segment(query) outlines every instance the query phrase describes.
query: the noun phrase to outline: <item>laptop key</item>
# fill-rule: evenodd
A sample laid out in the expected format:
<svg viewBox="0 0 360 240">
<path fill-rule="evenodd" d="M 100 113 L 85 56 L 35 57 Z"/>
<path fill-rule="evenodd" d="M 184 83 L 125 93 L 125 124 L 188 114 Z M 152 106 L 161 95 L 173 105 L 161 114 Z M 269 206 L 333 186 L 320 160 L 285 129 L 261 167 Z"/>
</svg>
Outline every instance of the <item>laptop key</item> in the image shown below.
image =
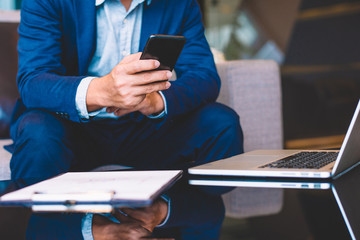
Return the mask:
<svg viewBox="0 0 360 240">
<path fill-rule="evenodd" d="M 319 169 L 336 160 L 338 153 L 336 152 L 301 152 L 296 154 L 295 154 L 276 161 L 262 166 L 259 168 L 285 168 L 306 169 Z"/>
</svg>

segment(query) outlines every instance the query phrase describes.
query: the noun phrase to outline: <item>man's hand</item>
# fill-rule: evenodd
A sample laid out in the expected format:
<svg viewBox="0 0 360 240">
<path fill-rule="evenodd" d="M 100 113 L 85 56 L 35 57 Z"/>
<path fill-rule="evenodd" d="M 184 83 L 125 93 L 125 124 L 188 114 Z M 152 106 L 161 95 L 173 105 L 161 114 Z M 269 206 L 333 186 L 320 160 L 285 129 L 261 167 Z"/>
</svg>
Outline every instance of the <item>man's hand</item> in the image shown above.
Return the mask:
<svg viewBox="0 0 360 240">
<path fill-rule="evenodd" d="M 92 228 L 92 232 L 94 240 L 140 240 L 144 239 L 151 240 L 161 240 L 159 239 L 151 238 L 151 232 L 141 226 L 140 223 L 133 219 L 128 219 L 123 223 L 115 223 L 103 216 L 95 214 L 93 217 Z M 174 240 L 172 239 L 160 239 L 163 240 Z"/>
<path fill-rule="evenodd" d="M 153 231 L 155 227 L 164 221 L 168 213 L 168 204 L 161 198 L 157 200 L 149 207 L 135 209 L 129 208 L 124 208 L 120 209 L 122 213 L 123 211 L 127 216 L 119 212 L 115 212 L 115 217 L 121 222 L 125 222 L 127 221 L 129 217 L 134 220 L 138 222 L 140 222 L 141 226 L 151 232 Z"/>
<path fill-rule="evenodd" d="M 125 115 L 132 112 L 138 111 L 147 116 L 152 115 L 157 115 L 161 113 L 164 109 L 165 108 L 164 103 L 164 102 L 161 96 L 158 92 L 154 92 L 154 93 L 147 94 L 143 101 L 135 107 L 134 108 L 126 109 L 115 108 L 113 107 L 107 108 L 107 112 L 110 113 L 114 112 L 115 116 L 120 116 Z"/>
<path fill-rule="evenodd" d="M 111 221 L 105 217 L 100 215 L 93 215 L 92 230 L 94 240 L 105 240 L 132 239 L 139 239 L 151 236 L 151 232 L 144 228 L 139 224 L 135 222 L 118 224 Z"/>
<path fill-rule="evenodd" d="M 107 75 L 103 77 L 94 79 L 90 84 L 87 92 L 86 101 L 89 112 L 97 110 L 106 107 L 111 107 L 114 109 L 121 109 L 121 111 L 131 112 L 137 109 L 146 112 L 158 111 L 159 105 L 157 99 L 156 101 L 152 100 L 154 95 L 156 92 L 168 89 L 172 85 L 167 81 L 173 74 L 169 71 L 151 71 L 159 67 L 160 63 L 156 60 L 140 60 L 141 53 L 137 53 L 126 57 Z M 142 102 L 142 106 L 137 106 Z M 152 104 L 151 108 L 148 104 Z"/>
</svg>

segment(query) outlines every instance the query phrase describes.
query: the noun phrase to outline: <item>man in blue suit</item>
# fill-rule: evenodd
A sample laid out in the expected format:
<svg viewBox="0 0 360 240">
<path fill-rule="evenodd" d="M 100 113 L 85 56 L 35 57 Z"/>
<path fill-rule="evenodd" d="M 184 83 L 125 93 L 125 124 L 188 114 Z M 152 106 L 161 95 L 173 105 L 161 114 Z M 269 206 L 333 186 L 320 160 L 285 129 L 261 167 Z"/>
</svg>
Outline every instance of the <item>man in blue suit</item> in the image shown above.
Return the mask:
<svg viewBox="0 0 360 240">
<path fill-rule="evenodd" d="M 44 179 L 69 171 L 88 171 L 105 164 L 119 164 L 139 169 L 182 169 L 242 153 L 242 134 L 238 116 L 233 110 L 215 102 L 220 88 L 220 82 L 209 46 L 205 38 L 199 7 L 195 0 L 23 0 L 21 21 L 19 29 L 19 62 L 18 85 L 21 97 L 14 115 L 11 134 L 15 144 L 11 167 L 13 179 L 32 178 Z M 161 222 L 167 228 L 177 229 L 180 239 L 217 239 L 224 213 L 221 197 L 191 187 L 183 186 L 169 193 L 169 199 L 161 199 L 145 210 L 127 210 L 127 217 L 116 215 L 121 224 L 115 223 L 102 216 L 87 215 L 78 221 L 64 221 L 65 226 L 73 228 L 73 234 L 98 239 L 111 233 L 104 231 L 111 229 L 120 233 L 124 226 L 129 229 L 135 226 L 146 230 L 143 236 L 147 236 Z M 175 68 L 177 80 L 172 82 L 164 81 L 170 79 L 173 73 L 166 71 L 152 71 L 160 65 L 156 60 L 139 60 L 140 52 L 151 34 L 183 35 L 188 40 Z M 53 228 L 61 228 L 58 218 Z M 28 236 L 37 236 L 34 232 Z M 161 232 L 160 228 L 154 231 Z"/>
</svg>

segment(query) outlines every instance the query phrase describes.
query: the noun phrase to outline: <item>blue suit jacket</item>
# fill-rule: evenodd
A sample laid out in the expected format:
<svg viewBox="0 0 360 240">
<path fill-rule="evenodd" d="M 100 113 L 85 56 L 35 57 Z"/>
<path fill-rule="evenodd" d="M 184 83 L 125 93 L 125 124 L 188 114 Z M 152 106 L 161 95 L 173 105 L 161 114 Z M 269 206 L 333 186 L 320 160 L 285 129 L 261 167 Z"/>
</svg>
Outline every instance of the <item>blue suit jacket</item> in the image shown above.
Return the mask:
<svg viewBox="0 0 360 240">
<path fill-rule="evenodd" d="M 23 0 L 19 31 L 20 37 L 18 45 L 19 61 L 18 86 L 22 101 L 27 109 L 32 108 L 38 108 L 47 110 L 74 121 L 80 121 L 75 104 L 75 96 L 78 85 L 82 78 L 86 77 L 89 63 L 95 50 L 96 38 L 96 15 L 95 0 Z M 150 6 L 144 5 L 143 19 L 141 35 L 140 48 L 142 50 L 150 34 L 158 34 L 182 35 L 187 38 L 187 42 L 175 68 L 178 79 L 168 90 L 164 91 L 168 105 L 168 117 L 184 114 L 199 106 L 216 99 L 221 85 L 209 47 L 204 35 L 204 29 L 201 20 L 201 14 L 196 0 L 153 0 Z"/>
</svg>

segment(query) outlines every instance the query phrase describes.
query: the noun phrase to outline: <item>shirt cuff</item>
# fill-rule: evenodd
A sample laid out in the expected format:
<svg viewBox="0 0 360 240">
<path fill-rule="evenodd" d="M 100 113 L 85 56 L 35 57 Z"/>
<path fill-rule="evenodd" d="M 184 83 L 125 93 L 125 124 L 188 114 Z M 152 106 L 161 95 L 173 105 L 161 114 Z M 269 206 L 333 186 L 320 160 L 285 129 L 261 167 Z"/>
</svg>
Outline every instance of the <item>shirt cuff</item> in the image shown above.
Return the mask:
<svg viewBox="0 0 360 240">
<path fill-rule="evenodd" d="M 164 109 L 160 114 L 156 115 L 148 115 L 147 117 L 151 119 L 158 119 L 163 117 L 167 115 L 167 102 L 165 97 L 163 93 L 162 92 L 162 91 L 157 92 L 159 93 L 163 100 L 164 104 Z"/>
<path fill-rule="evenodd" d="M 92 232 L 92 222 L 94 214 L 93 213 L 89 213 L 85 215 L 82 220 L 82 233 L 84 240 L 94 240 Z M 102 215 L 106 217 L 110 220 L 116 223 L 120 223 L 115 217 L 110 214 L 112 213 L 104 213 L 98 215 Z"/>
<path fill-rule="evenodd" d="M 87 120 L 91 117 L 95 116 L 101 112 L 102 110 L 103 109 L 89 113 L 87 110 L 86 99 L 88 88 L 92 80 L 96 78 L 97 77 L 87 77 L 82 79 L 77 89 L 76 96 L 76 107 L 78 114 L 79 115 L 81 119 L 85 119 Z"/>
<path fill-rule="evenodd" d="M 89 213 L 85 215 L 82 220 L 82 233 L 84 240 L 94 240 L 92 232 L 92 222 L 93 216 L 94 214 Z"/>
<path fill-rule="evenodd" d="M 92 232 L 92 222 L 94 214 L 92 213 L 88 213 L 82 218 L 82 222 L 81 227 L 82 233 L 84 240 L 94 240 Z M 166 195 L 162 195 L 161 197 L 168 205 L 168 212 L 166 217 L 164 221 L 157 226 L 157 228 L 164 226 L 167 222 L 170 216 L 171 202 L 170 198 Z M 99 214 L 106 217 L 112 221 L 116 223 L 120 223 L 112 214 L 108 213 L 104 214 Z"/>
<path fill-rule="evenodd" d="M 171 206 L 171 201 L 169 197 L 170 196 L 164 195 L 161 196 L 161 197 L 168 205 L 168 212 L 166 217 L 164 221 L 157 226 L 157 228 L 164 226 L 167 222 L 169 220 L 170 214 L 171 210 L 170 212 Z"/>
</svg>

